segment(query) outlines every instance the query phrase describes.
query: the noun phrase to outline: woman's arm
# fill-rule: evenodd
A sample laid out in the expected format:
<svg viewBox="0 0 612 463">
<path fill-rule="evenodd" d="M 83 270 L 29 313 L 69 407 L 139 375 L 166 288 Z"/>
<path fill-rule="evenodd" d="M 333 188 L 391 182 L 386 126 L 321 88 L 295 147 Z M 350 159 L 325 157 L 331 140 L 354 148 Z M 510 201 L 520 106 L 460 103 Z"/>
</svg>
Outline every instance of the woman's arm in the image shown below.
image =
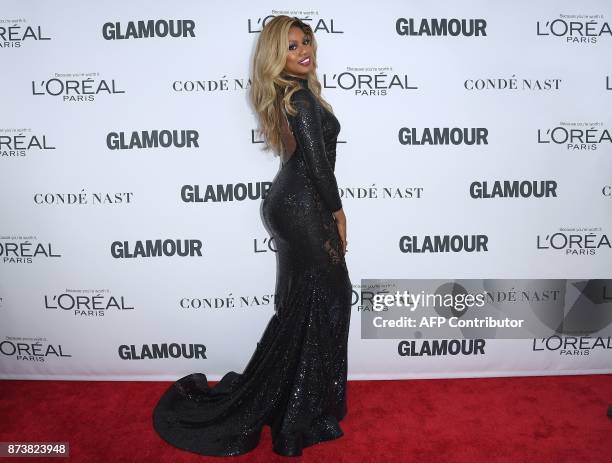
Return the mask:
<svg viewBox="0 0 612 463">
<path fill-rule="evenodd" d="M 298 144 L 302 149 L 310 176 L 327 207 L 334 213 L 341 211 L 342 203 L 340 198 L 336 179 L 327 157 L 323 138 L 321 117 L 317 109 L 317 103 L 315 98 L 309 90 L 301 88 L 292 95 L 292 102 L 298 113 L 294 116 L 289 115 L 294 135 Z"/>
</svg>

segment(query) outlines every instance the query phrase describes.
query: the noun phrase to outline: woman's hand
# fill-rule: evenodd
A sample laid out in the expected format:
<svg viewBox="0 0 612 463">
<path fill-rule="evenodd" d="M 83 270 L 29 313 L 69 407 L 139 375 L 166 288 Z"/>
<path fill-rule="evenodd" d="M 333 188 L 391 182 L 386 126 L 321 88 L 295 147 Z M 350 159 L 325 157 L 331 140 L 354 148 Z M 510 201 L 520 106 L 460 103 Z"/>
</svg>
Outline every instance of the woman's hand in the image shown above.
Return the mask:
<svg viewBox="0 0 612 463">
<path fill-rule="evenodd" d="M 339 235 L 341 240 L 343 254 L 346 254 L 347 250 L 347 245 L 348 243 L 346 237 L 346 217 L 344 212 L 342 208 L 337 211 L 333 213 L 334 218 L 337 226 Z"/>
</svg>

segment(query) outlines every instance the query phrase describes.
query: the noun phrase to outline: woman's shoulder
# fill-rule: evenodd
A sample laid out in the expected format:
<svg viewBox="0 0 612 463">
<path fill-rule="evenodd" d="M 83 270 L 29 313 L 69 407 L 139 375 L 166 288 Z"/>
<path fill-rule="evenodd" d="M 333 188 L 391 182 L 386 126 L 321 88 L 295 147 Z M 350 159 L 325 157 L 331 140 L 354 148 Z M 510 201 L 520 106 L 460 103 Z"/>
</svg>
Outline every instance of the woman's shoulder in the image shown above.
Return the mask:
<svg viewBox="0 0 612 463">
<path fill-rule="evenodd" d="M 298 111 L 300 108 L 304 108 L 308 109 L 318 107 L 318 101 L 314 94 L 310 90 L 306 88 L 302 87 L 295 91 L 291 96 L 290 100 L 298 106 Z"/>
</svg>

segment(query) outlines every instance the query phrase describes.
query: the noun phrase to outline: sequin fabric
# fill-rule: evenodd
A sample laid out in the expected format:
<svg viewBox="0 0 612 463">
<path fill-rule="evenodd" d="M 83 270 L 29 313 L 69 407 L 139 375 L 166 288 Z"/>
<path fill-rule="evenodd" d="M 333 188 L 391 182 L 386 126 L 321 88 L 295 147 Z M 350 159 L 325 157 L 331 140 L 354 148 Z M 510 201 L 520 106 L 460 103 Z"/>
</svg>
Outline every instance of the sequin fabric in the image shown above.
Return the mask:
<svg viewBox="0 0 612 463">
<path fill-rule="evenodd" d="M 277 271 L 275 310 L 243 372 L 228 371 L 214 387 L 209 387 L 205 373 L 193 373 L 178 380 L 162 395 L 153 413 L 154 428 L 161 437 L 173 446 L 203 455 L 228 456 L 244 454 L 258 446 L 263 426 L 270 425 L 274 453 L 286 456 L 300 456 L 304 448 L 321 442 L 339 438 L 344 434 L 339 423 L 347 413 L 347 348 L 352 294 L 349 276 L 332 212 L 342 207 L 335 177 L 336 141 L 341 127 L 335 116 L 322 106 L 308 88 L 307 80 L 292 76 L 302 87 L 291 97 L 298 114 L 288 115 L 286 121 L 296 149 L 282 160 L 282 165 L 261 205 L 264 223 L 276 243 Z"/>
</svg>

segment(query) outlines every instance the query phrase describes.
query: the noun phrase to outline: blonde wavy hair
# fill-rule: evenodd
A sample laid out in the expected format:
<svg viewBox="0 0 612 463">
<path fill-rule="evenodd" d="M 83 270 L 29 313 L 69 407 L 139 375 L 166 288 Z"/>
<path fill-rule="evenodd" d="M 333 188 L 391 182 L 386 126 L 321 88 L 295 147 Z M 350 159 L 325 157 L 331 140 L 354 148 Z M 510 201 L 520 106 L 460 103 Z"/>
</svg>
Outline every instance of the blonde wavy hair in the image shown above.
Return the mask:
<svg viewBox="0 0 612 463">
<path fill-rule="evenodd" d="M 282 152 L 281 132 L 282 110 L 283 106 L 290 115 L 294 115 L 298 112 L 291 104 L 290 99 L 293 93 L 301 88 L 298 81 L 283 78 L 283 74 L 289 49 L 289 40 L 288 36 L 290 28 L 294 26 L 299 27 L 311 40 L 313 68 L 308 75 L 308 88 L 325 108 L 333 113 L 332 106 L 321 97 L 321 85 L 316 75 L 317 63 L 317 43 L 312 28 L 298 18 L 280 15 L 270 20 L 264 27 L 259 35 L 253 59 L 251 82 L 249 96 L 257 115 L 260 126 L 258 130 L 264 140 L 264 150 L 273 149 L 277 156 Z"/>
</svg>

